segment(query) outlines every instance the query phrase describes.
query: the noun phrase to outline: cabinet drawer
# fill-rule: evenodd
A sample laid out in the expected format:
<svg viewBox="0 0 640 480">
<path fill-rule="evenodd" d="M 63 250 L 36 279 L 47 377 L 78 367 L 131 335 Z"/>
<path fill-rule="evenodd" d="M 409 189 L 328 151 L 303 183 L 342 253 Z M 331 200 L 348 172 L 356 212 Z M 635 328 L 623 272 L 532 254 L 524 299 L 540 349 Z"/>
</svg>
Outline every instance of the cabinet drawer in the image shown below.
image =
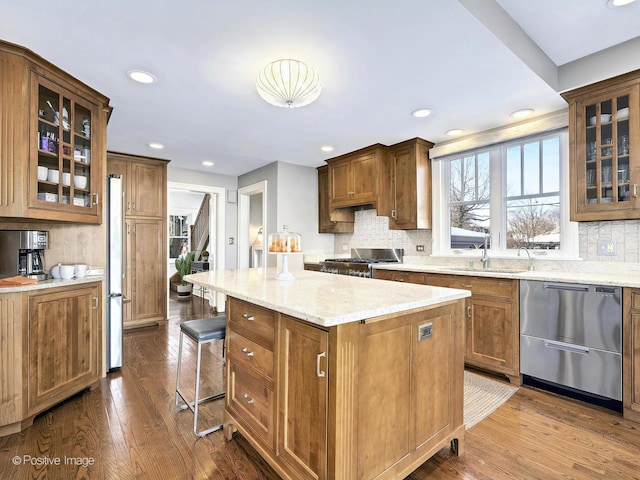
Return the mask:
<svg viewBox="0 0 640 480">
<path fill-rule="evenodd" d="M 640 309 L 640 290 L 632 290 L 631 293 L 631 308 L 634 309 Z"/>
<path fill-rule="evenodd" d="M 227 338 L 227 347 L 229 357 L 241 364 L 255 368 L 259 372 L 272 379 L 274 371 L 274 352 L 262 346 L 231 330 Z"/>
<path fill-rule="evenodd" d="M 272 346 L 275 339 L 275 334 L 277 318 L 277 313 L 268 309 L 263 308 L 231 297 L 229 304 L 229 321 L 235 323 L 239 328 L 236 330 L 242 332 L 250 332 L 247 336 L 251 336 L 251 333 L 268 340 Z M 236 328 L 232 324 L 231 329 Z"/>
<path fill-rule="evenodd" d="M 410 272 L 406 271 L 386 270 L 380 270 L 376 269 L 374 272 L 374 278 L 402 282 L 420 284 L 427 284 L 427 274 L 423 272 Z"/>
<path fill-rule="evenodd" d="M 272 449 L 274 445 L 275 417 L 275 398 L 273 390 L 229 358 L 228 363 L 229 377 L 228 381 L 229 389 L 227 393 L 227 404 L 229 409 L 233 411 L 237 419 L 250 429 Z"/>
<path fill-rule="evenodd" d="M 428 282 L 429 285 L 453 288 L 470 290 L 473 295 L 484 295 L 511 298 L 514 293 L 514 281 L 510 280 L 497 279 L 459 275 L 443 275 L 437 274 L 435 275 L 429 275 Z"/>
</svg>

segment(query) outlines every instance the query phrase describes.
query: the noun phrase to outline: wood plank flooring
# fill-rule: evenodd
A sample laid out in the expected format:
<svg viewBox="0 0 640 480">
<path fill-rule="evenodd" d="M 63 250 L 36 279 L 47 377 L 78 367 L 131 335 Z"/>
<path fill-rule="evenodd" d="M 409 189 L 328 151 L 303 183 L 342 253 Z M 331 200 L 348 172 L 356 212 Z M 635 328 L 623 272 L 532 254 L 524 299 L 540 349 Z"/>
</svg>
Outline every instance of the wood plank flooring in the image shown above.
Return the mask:
<svg viewBox="0 0 640 480">
<path fill-rule="evenodd" d="M 170 321 L 164 326 L 136 330 L 125 333 L 125 366 L 101 381 L 98 388 L 81 393 L 36 418 L 33 426 L 22 433 L 0 438 L 0 479 L 176 479 L 273 480 L 279 478 L 242 437 L 237 435 L 231 442 L 226 442 L 219 431 L 198 440 L 192 432 L 192 413 L 175 409 L 174 395 L 180 321 L 205 316 L 199 299 L 170 302 Z M 444 479 L 640 479 L 640 424 L 625 421 L 620 415 L 522 386 L 512 398 L 489 417 L 467 431 L 465 456 L 455 458 L 447 448 L 442 450 L 409 476 L 407 480 Z M 204 382 L 213 393 L 222 380 L 221 352 L 219 342 L 213 342 L 206 350 L 212 373 Z M 216 422 L 221 418 L 222 401 L 203 406 L 203 421 Z M 184 372 L 194 371 L 194 349 L 185 350 Z M 186 375 L 181 383 L 187 390 L 194 377 Z M 58 461 L 60 465 L 45 464 Z"/>
</svg>

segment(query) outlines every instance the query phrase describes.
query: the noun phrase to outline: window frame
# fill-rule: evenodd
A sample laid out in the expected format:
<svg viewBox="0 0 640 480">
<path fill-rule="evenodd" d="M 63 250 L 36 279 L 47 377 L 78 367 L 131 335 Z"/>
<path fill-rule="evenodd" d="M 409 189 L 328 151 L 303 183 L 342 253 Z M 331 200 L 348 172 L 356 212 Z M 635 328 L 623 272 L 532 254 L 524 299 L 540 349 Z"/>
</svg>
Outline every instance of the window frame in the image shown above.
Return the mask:
<svg viewBox="0 0 640 480">
<path fill-rule="evenodd" d="M 507 166 L 506 151 L 511 146 L 552 137 L 559 137 L 559 163 L 560 173 L 559 186 L 560 208 L 560 248 L 556 250 L 529 250 L 537 258 L 570 259 L 574 260 L 579 258 L 578 224 L 569 220 L 570 209 L 569 200 L 569 159 L 568 128 L 563 128 L 505 140 L 496 144 L 478 147 L 466 152 L 461 151 L 437 158 L 432 161 L 433 220 L 432 241 L 432 256 L 449 257 L 478 257 L 482 253 L 475 249 L 455 249 L 450 247 L 450 160 L 462 157 L 466 154 L 477 154 L 481 152 L 490 152 L 490 236 L 491 246 L 488 256 L 496 258 L 517 258 L 517 249 L 506 249 L 507 206 L 506 197 L 506 170 Z"/>
</svg>

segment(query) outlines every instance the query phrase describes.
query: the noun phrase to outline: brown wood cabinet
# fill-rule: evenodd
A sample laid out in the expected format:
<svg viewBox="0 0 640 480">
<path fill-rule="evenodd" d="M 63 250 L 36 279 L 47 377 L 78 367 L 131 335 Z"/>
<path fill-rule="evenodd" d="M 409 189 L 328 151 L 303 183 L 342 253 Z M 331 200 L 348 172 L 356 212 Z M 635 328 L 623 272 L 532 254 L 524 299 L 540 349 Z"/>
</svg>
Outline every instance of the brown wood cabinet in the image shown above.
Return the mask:
<svg viewBox="0 0 640 480">
<path fill-rule="evenodd" d="M 569 104 L 570 178 L 571 221 L 589 221 L 635 219 L 640 218 L 640 204 L 638 188 L 640 180 L 640 70 L 606 80 L 562 94 Z"/>
<path fill-rule="evenodd" d="M 514 385 L 520 385 L 519 356 L 519 284 L 517 280 L 444 274 L 428 274 L 428 285 L 470 290 L 473 296 L 467 298 L 465 306 L 466 322 L 465 334 L 466 338 L 465 355 L 465 364 L 506 375 Z"/>
<path fill-rule="evenodd" d="M 353 211 L 345 210 L 331 210 L 329 204 L 329 166 L 322 166 L 317 168 L 318 174 L 318 224 L 319 233 L 352 233 L 354 229 L 355 216 Z"/>
<path fill-rule="evenodd" d="M 401 282 L 420 284 L 427 285 L 428 274 L 424 272 L 417 272 L 393 270 L 379 269 L 373 268 L 373 278 Z"/>
<path fill-rule="evenodd" d="M 432 225 L 431 170 L 431 163 L 429 157 L 429 151 L 433 144 L 419 138 L 415 138 L 389 147 L 385 156 L 382 181 L 380 191 L 380 205 L 378 209 L 378 215 L 389 216 L 389 229 L 430 229 Z"/>
<path fill-rule="evenodd" d="M 330 209 L 364 205 L 371 205 L 376 206 L 378 202 L 379 177 L 382 167 L 381 163 L 384 155 L 384 145 L 376 144 L 366 148 L 328 160 L 329 184 L 330 191 L 329 202 Z"/>
<path fill-rule="evenodd" d="M 0 372 L 3 387 L 0 391 L 0 436 L 17 432 L 31 425 L 35 416 L 61 401 L 94 384 L 99 380 L 102 368 L 102 300 L 101 296 L 102 286 L 100 282 L 90 282 L 71 287 L 61 287 L 0 295 L 2 310 L 0 317 L 0 343 L 6 346 L 0 354 L 2 361 Z"/>
<path fill-rule="evenodd" d="M 106 126 L 111 109 L 109 99 L 28 50 L 5 42 L 0 42 L 0 122 L 3 126 L 0 136 L 0 167 L 5 174 L 0 177 L 0 217 L 98 224 L 102 221 L 106 142 Z"/>
<path fill-rule="evenodd" d="M 227 365 L 226 435 L 229 440 L 234 430 L 238 429 L 284 480 L 325 479 L 402 479 L 443 447 L 456 442 L 460 454 L 464 444 L 463 408 L 463 300 L 326 328 L 230 297 L 227 308 L 229 349 Z M 426 328 L 430 333 L 420 342 L 418 331 Z"/>
<path fill-rule="evenodd" d="M 125 275 L 123 283 L 123 312 L 125 329 L 138 327 L 165 321 L 167 317 L 168 268 L 167 237 L 167 182 L 166 171 L 168 161 L 164 160 L 112 152 L 107 152 L 107 168 L 108 174 L 122 175 L 123 181 L 126 231 L 125 260 Z"/>
<path fill-rule="evenodd" d="M 623 295 L 623 405 L 624 417 L 640 423 L 640 289 L 630 288 L 623 288 Z"/>
</svg>

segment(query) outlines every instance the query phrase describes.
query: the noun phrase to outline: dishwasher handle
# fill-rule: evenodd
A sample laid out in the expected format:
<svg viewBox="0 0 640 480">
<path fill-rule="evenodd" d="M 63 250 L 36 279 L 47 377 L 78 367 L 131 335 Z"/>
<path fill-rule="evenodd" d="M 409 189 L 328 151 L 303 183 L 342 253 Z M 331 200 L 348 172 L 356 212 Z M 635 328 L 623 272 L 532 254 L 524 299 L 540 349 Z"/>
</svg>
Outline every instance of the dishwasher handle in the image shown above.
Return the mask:
<svg viewBox="0 0 640 480">
<path fill-rule="evenodd" d="M 547 348 L 566 351 L 571 353 L 575 353 L 583 355 L 588 355 L 591 350 L 587 347 L 561 342 L 549 340 L 544 340 L 544 346 Z"/>
<path fill-rule="evenodd" d="M 571 291 L 588 292 L 589 290 L 589 285 L 574 284 L 558 283 L 544 282 L 544 289 L 563 290 Z"/>
</svg>

